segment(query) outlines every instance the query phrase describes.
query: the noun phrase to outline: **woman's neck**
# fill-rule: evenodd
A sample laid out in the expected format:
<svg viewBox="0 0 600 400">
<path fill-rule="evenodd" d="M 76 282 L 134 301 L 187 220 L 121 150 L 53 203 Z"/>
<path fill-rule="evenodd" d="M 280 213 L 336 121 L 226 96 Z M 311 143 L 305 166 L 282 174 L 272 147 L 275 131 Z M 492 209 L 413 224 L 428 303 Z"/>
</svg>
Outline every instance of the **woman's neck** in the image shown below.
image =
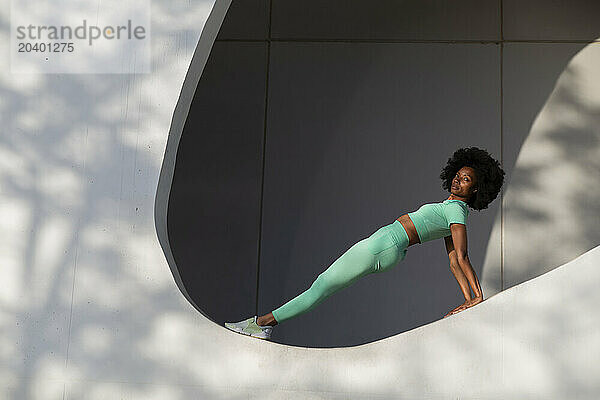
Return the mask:
<svg viewBox="0 0 600 400">
<path fill-rule="evenodd" d="M 453 194 L 451 194 L 448 198 L 447 200 L 460 200 L 466 203 L 467 201 L 467 199 L 456 196 Z"/>
</svg>

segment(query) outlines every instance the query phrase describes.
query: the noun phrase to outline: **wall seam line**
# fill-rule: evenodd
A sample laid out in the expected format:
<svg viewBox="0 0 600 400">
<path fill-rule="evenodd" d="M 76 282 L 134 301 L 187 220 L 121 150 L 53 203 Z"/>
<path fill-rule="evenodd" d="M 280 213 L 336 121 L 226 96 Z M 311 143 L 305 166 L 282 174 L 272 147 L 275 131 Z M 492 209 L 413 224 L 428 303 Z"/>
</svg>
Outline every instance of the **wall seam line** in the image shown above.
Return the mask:
<svg viewBox="0 0 600 400">
<path fill-rule="evenodd" d="M 500 162 L 503 167 L 504 165 L 503 149 L 504 143 L 504 130 L 503 123 L 504 119 L 503 110 L 503 89 L 504 81 L 503 83 L 504 45 L 503 18 L 503 0 L 499 0 L 500 2 L 500 77 Z M 503 196 L 504 188 L 501 189 L 500 196 L 500 214 L 501 218 L 500 231 L 500 239 L 501 257 L 500 261 L 501 283 L 501 291 L 503 291 L 505 286 L 504 283 L 504 194 Z"/>
<path fill-rule="evenodd" d="M 269 12 L 268 33 L 266 42 L 267 46 L 265 81 L 265 94 L 263 132 L 262 165 L 261 188 L 259 214 L 258 243 L 256 282 L 255 311 L 255 315 L 258 315 L 260 274 L 260 266 L 262 243 L 262 228 L 263 214 L 264 192 L 265 171 L 266 157 L 267 121 L 268 123 L 268 101 L 269 79 L 270 62 L 271 32 L 272 0 L 269 3 Z"/>
<path fill-rule="evenodd" d="M 520 40 L 447 40 L 440 39 L 422 40 L 396 40 L 392 39 L 386 40 L 375 39 L 371 40 L 365 39 L 311 39 L 305 38 L 291 39 L 219 39 L 214 42 L 270 42 L 293 43 L 297 42 L 306 43 L 362 43 L 383 44 L 387 43 L 410 44 L 444 43 L 451 44 L 498 44 L 502 43 L 549 44 L 578 44 L 600 43 L 600 39 L 596 39 L 562 40 L 558 39 L 552 40 L 530 40 L 526 39 Z"/>
</svg>

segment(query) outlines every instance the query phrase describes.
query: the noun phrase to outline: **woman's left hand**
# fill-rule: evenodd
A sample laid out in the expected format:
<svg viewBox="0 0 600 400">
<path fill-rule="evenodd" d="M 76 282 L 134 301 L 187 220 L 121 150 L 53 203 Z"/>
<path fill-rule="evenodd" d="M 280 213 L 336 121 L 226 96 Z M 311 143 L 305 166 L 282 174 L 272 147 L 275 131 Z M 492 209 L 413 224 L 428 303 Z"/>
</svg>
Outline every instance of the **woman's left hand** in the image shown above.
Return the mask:
<svg viewBox="0 0 600 400">
<path fill-rule="evenodd" d="M 462 304 L 458 306 L 454 309 L 447 313 L 444 317 L 455 314 L 466 309 L 482 302 L 483 301 L 483 297 L 481 296 L 479 297 L 475 297 L 471 299 L 467 300 Z"/>
</svg>

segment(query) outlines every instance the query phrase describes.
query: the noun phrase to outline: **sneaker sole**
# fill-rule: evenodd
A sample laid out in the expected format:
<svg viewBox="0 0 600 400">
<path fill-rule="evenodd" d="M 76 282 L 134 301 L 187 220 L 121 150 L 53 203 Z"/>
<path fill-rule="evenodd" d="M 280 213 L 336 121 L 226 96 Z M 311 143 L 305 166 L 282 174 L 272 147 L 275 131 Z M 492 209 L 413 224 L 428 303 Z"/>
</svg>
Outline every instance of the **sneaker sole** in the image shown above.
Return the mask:
<svg viewBox="0 0 600 400">
<path fill-rule="evenodd" d="M 266 340 L 270 340 L 270 338 L 267 338 L 254 335 L 250 333 L 248 333 L 241 331 L 234 330 L 230 328 L 227 327 L 225 328 L 235 333 L 245 335 L 243 336 L 248 336 L 259 339 Z"/>
</svg>

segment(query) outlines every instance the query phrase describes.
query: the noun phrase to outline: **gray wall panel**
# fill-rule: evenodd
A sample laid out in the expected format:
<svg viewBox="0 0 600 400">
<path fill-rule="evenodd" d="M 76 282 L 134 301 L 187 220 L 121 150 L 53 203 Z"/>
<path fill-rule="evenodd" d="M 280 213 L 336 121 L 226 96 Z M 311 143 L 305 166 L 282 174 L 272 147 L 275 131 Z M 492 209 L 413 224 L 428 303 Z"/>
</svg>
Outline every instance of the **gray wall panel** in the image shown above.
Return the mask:
<svg viewBox="0 0 600 400">
<path fill-rule="evenodd" d="M 353 39 L 370 40 L 378 39 L 393 40 L 407 39 L 426 40 L 498 40 L 500 36 L 500 17 L 499 2 L 495 0 L 464 0 L 448 2 L 442 2 L 435 0 L 412 0 L 408 1 L 382 0 L 367 6 L 365 2 L 360 0 L 310 0 L 302 1 L 281 0 L 273 2 L 272 13 L 272 38 L 309 39 L 338 39 L 349 40 Z"/>
<path fill-rule="evenodd" d="M 485 148 L 497 156 L 500 152 L 499 127 L 499 48 L 495 45 L 398 44 L 293 44 L 273 43 L 271 50 L 262 247 L 259 293 L 259 313 L 268 312 L 308 288 L 316 276 L 353 244 L 403 214 L 414 210 L 424 203 L 444 200 L 449 194 L 443 191 L 438 176 L 447 159 L 456 148 L 473 145 Z M 278 326 L 275 340 L 285 343 L 319 347 L 359 344 L 407 330 L 440 318 L 450 309 L 462 302 L 459 288 L 450 271 L 443 241 L 439 240 L 410 247 L 406 259 L 391 270 L 378 275 L 371 275 L 329 298 L 312 311 Z M 469 246 L 474 268 L 480 271 L 493 219 L 499 205 L 497 200 L 484 212 L 471 211 L 469 226 Z M 318 334 L 306 331 L 307 326 L 318 330 Z M 358 323 L 366 323 L 365 329 L 358 329 Z M 351 325 L 350 330 L 336 328 Z"/>
<path fill-rule="evenodd" d="M 180 142 L 169 205 L 168 224 L 171 247 L 180 273 L 190 294 L 207 315 L 220 323 L 238 316 L 253 313 L 255 308 L 257 275 L 260 191 L 262 178 L 262 149 L 264 130 L 266 47 L 265 43 L 236 43 L 216 42 L 214 46 L 198 86 Z"/>
<path fill-rule="evenodd" d="M 233 0 L 228 10 L 220 30 L 217 36 L 217 40 L 232 39 L 241 39 L 264 40 L 268 37 L 269 7 L 270 0 Z"/>
<path fill-rule="evenodd" d="M 555 0 L 551 1 L 543 0 L 503 0 L 503 28 L 505 40 L 597 40 L 600 36 L 600 2 L 596 0 Z"/>
<path fill-rule="evenodd" d="M 535 171 L 520 168 L 518 178 L 512 179 L 514 169 L 537 113 L 542 109 L 564 67 L 583 45 L 563 44 L 515 45 L 506 42 L 503 63 L 499 44 L 384 43 L 395 40 L 499 40 L 499 2 L 461 2 L 448 7 L 430 2 L 384 2 L 367 10 L 358 2 L 304 3 L 281 1 L 273 3 L 273 39 L 292 39 L 294 42 L 264 42 L 262 75 L 270 74 L 269 83 L 265 183 L 258 287 L 250 288 L 250 279 L 234 275 L 230 280 L 246 280 L 229 292 L 239 294 L 229 300 L 230 319 L 253 313 L 253 299 L 258 299 L 258 315 L 266 313 L 305 290 L 320 273 L 353 244 L 404 213 L 416 210 L 423 203 L 443 200 L 448 195 L 441 191 L 438 174 L 455 148 L 473 145 L 488 149 L 504 166 L 507 182 L 517 191 L 522 183 L 534 184 Z M 437 319 L 463 299 L 450 271 L 442 240 L 411 247 L 406 260 L 392 271 L 363 279 L 319 305 L 314 311 L 277 327 L 275 341 L 306 346 L 337 346 L 363 343 L 410 329 Z M 481 281 L 486 298 L 507 287 L 537 275 L 539 268 L 551 268 L 582 253 L 588 242 L 574 246 L 555 260 L 529 256 L 524 264 L 517 248 L 527 241 L 518 234 L 527 231 L 514 222 L 523 220 L 514 199 L 505 201 L 506 209 L 500 214 L 500 196 L 486 211 L 472 212 L 468 228 L 470 257 Z M 244 3 L 233 2 L 219 39 L 268 39 L 268 1 Z M 534 15 L 516 13 L 517 8 L 529 6 L 505 2 L 505 35 L 511 35 L 517 22 L 535 28 L 544 24 Z M 304 323 L 325 328 L 343 325 L 356 318 L 373 322 L 369 331 L 324 329 L 319 335 L 306 335 L 297 327 Z M 246 115 L 244 102 L 236 99 L 245 89 L 220 83 L 211 88 Z M 245 52 L 222 61 L 227 72 L 245 79 Z M 214 225 L 227 220 L 224 209 L 210 215 Z M 258 216 L 262 205 L 257 201 L 246 206 L 250 216 Z M 257 164 L 262 161 L 262 148 L 254 154 Z M 541 14 L 555 12 L 556 4 L 551 4 Z M 504 68 L 504 87 L 500 87 L 501 63 Z M 253 75 L 260 75 L 258 64 L 252 64 Z M 231 180 L 227 173 L 221 176 L 224 186 Z M 209 289 L 207 297 L 216 299 L 216 290 Z M 227 120 L 239 118 L 233 114 L 220 115 Z M 345 43 L 314 43 L 340 39 Z M 269 69 L 266 60 L 269 45 L 271 50 Z M 587 196 L 579 209 L 593 201 Z M 595 230 L 585 229 L 591 239 Z M 239 260 L 252 254 L 241 252 Z M 430 293 L 425 302 L 420 293 Z M 210 279 L 203 282 L 214 289 Z"/>
</svg>

